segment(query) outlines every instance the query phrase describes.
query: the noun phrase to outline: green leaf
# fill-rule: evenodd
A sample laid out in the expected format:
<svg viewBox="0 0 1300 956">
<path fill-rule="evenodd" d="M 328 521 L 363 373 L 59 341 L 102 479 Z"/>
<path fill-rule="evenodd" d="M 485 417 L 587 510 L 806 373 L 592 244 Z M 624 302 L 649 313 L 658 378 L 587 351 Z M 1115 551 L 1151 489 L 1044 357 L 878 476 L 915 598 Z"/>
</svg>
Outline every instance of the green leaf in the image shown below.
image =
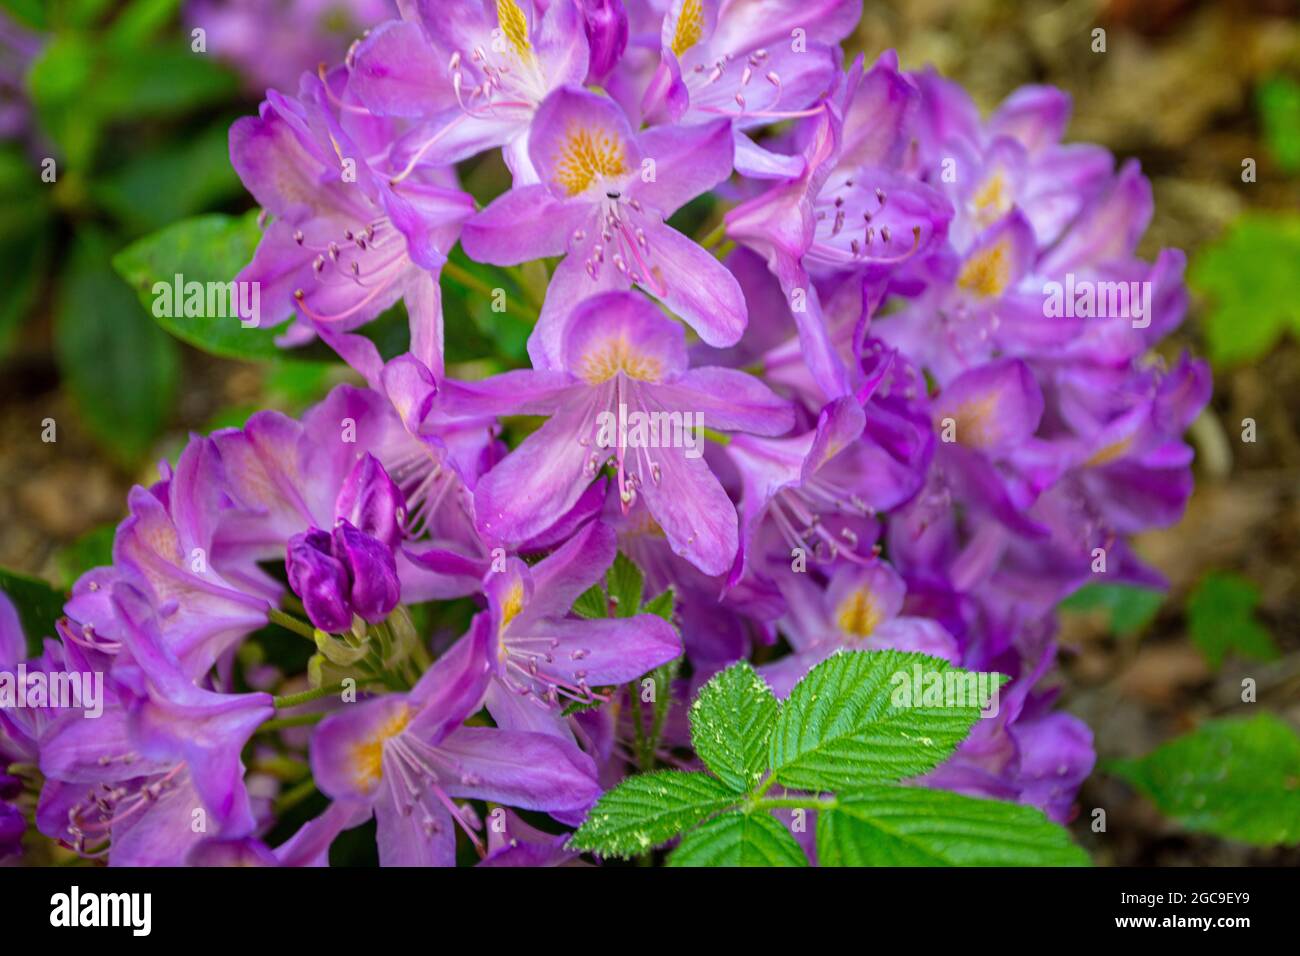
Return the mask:
<svg viewBox="0 0 1300 956">
<path fill-rule="evenodd" d="M 261 235 L 256 213 L 251 212 L 239 218 L 213 213 L 184 220 L 131 244 L 112 260 L 116 269 L 135 290 L 149 315 L 154 316 L 158 324 L 179 338 L 211 354 L 232 358 L 253 359 L 277 358 L 288 355 L 274 344 L 277 333 L 264 316 L 261 326 L 245 328 L 237 317 L 207 316 L 157 316 L 155 309 L 154 283 L 174 286 L 175 276 L 181 275 L 183 282 L 229 282 L 251 260 Z M 182 312 L 173 302 L 173 308 L 156 311 Z"/>
<path fill-rule="evenodd" d="M 833 809 L 818 810 L 816 828 L 818 861 L 821 866 L 1070 866 L 1089 865 L 1088 856 L 1072 842 L 1068 832 L 1032 807 L 964 796 L 942 790 L 896 786 L 875 787 L 839 796 Z"/>
<path fill-rule="evenodd" d="M 809 865 L 806 855 L 785 827 L 767 812 L 731 813 L 720 816 L 688 834 L 668 857 L 667 864 L 672 867 L 797 867 Z"/>
<path fill-rule="evenodd" d="M 604 590 L 598 585 L 594 585 L 578 597 L 573 607 L 573 612 L 585 618 L 591 619 L 608 617 L 608 603 Z"/>
<path fill-rule="evenodd" d="M 8 146 L 0 149 L 0 260 L 6 264 L 0 272 L 0 358 L 7 353 L 24 318 L 38 300 L 54 245 L 54 222 L 49 205 L 54 191 L 40 181 L 40 166 L 17 148 Z"/>
<path fill-rule="evenodd" d="M 1139 759 L 1114 762 L 1107 767 L 1150 797 L 1164 814 L 1176 820 L 1188 830 L 1207 833 L 1260 846 L 1300 844 L 1300 738 L 1289 725 L 1270 713 L 1250 718 L 1232 718 L 1207 721 L 1194 732 L 1174 740 Z"/>
<path fill-rule="evenodd" d="M 1265 81 L 1257 90 L 1256 101 L 1263 128 L 1263 139 L 1281 168 L 1292 175 L 1300 171 L 1300 83 L 1284 75 L 1277 75 Z"/>
<path fill-rule="evenodd" d="M 55 623 L 62 615 L 66 597 L 43 581 L 10 570 L 0 569 L 0 590 L 6 594 L 15 606 L 27 643 L 29 656 L 39 655 L 44 638 L 56 636 Z"/>
<path fill-rule="evenodd" d="M 1192 639 L 1215 670 L 1220 667 L 1227 653 L 1233 652 L 1252 660 L 1272 660 L 1277 658 L 1278 651 L 1269 632 L 1254 619 L 1259 597 L 1258 590 L 1247 580 L 1237 575 L 1221 572 L 1212 572 L 1203 579 L 1189 598 L 1187 604 L 1188 625 Z"/>
<path fill-rule="evenodd" d="M 58 552 L 56 558 L 60 580 L 65 588 L 69 589 L 82 574 L 94 568 L 112 564 L 112 549 L 116 528 L 114 524 L 105 524 L 86 533 Z"/>
<path fill-rule="evenodd" d="M 673 623 L 673 618 L 675 610 L 675 595 L 673 589 L 669 588 L 644 604 L 641 609 L 641 613 L 653 614 L 658 616 L 669 623 Z"/>
<path fill-rule="evenodd" d="M 1111 629 L 1116 635 L 1129 636 L 1137 634 L 1144 630 L 1154 618 L 1164 600 L 1164 592 L 1130 585 L 1098 584 L 1087 584 L 1060 604 L 1063 610 L 1079 612 L 1100 611 L 1108 615 Z"/>
<path fill-rule="evenodd" d="M 710 816 L 735 804 L 738 798 L 720 782 L 704 773 L 664 770 L 628 778 L 600 798 L 569 842 L 571 849 L 598 853 L 603 856 L 628 857 L 645 853 Z"/>
<path fill-rule="evenodd" d="M 816 791 L 839 790 L 907 778 L 927 772 L 946 760 L 970 731 L 981 712 L 974 686 L 962 686 L 966 699 L 954 698 L 954 706 L 947 706 L 946 696 L 939 706 L 913 706 L 911 691 L 914 673 L 924 682 L 949 681 L 956 690 L 960 684 L 973 685 L 978 676 L 926 655 L 892 651 L 842 651 L 816 666 L 797 684 L 784 704 L 770 740 L 769 761 L 778 781 L 788 787 Z"/>
<path fill-rule="evenodd" d="M 114 172 L 96 177 L 91 186 L 91 195 L 136 233 L 157 230 L 240 193 L 242 188 L 229 159 L 228 134 L 230 123 L 223 120 L 178 143 L 165 143 L 149 150 Z"/>
<path fill-rule="evenodd" d="M 47 43 L 28 72 L 27 87 L 44 130 L 56 141 L 71 168 L 89 174 L 102 132 L 108 124 L 179 116 L 200 107 L 229 99 L 239 88 L 235 76 L 212 57 L 191 53 L 188 44 L 164 41 L 148 45 L 105 42 L 101 37 L 87 33 L 60 32 Z"/>
<path fill-rule="evenodd" d="M 1220 366 L 1252 361 L 1269 352 L 1289 328 L 1293 335 L 1300 331 L 1300 272 L 1294 265 L 1300 258 L 1300 216 L 1252 213 L 1240 217 L 1220 240 L 1203 247 L 1192 262 L 1187 278 L 1195 291 L 1213 302 L 1206 314 L 1205 331 L 1211 359 Z"/>
<path fill-rule="evenodd" d="M 144 455 L 166 422 L 177 384 L 179 360 L 175 345 L 139 308 L 130 290 L 110 268 L 108 241 L 97 231 L 86 227 L 78 235 L 65 276 L 55 324 L 55 352 L 65 382 L 76 400 L 83 420 L 94 435 L 120 459 L 129 465 Z"/>
<path fill-rule="evenodd" d="M 640 611 L 644 584 L 644 578 L 640 569 L 620 551 L 608 572 L 607 579 L 609 597 L 613 604 L 616 617 L 632 617 Z"/>
<path fill-rule="evenodd" d="M 746 794 L 760 781 L 767 767 L 768 742 L 781 710 L 769 686 L 747 662 L 740 662 L 715 675 L 701 690 L 689 712 L 693 747 L 710 770 L 735 791 Z"/>
</svg>

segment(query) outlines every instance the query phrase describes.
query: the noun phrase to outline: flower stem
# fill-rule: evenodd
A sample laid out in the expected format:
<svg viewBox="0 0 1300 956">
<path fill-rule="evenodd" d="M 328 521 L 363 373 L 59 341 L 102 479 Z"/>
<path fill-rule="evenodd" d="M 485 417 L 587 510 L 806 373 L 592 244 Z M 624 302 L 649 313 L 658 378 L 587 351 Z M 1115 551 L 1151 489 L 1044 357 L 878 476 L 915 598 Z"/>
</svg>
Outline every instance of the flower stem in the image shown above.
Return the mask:
<svg viewBox="0 0 1300 956">
<path fill-rule="evenodd" d="M 725 239 L 726 235 L 726 221 L 722 220 L 707 234 L 699 241 L 699 245 L 706 250 L 711 250 Z"/>
<path fill-rule="evenodd" d="M 269 608 L 267 613 L 270 620 L 280 626 L 304 637 L 315 644 L 315 630 L 310 624 L 293 615 L 275 608 Z"/>
<path fill-rule="evenodd" d="M 316 781 L 310 776 L 282 794 L 275 804 L 275 810 L 278 815 L 302 802 L 316 792 Z"/>
<path fill-rule="evenodd" d="M 274 706 L 278 709 L 288 709 L 342 692 L 345 688 L 345 684 L 341 682 L 336 684 L 294 694 L 276 697 L 274 699 Z M 355 682 L 358 688 L 372 682 L 363 680 Z"/>
<path fill-rule="evenodd" d="M 328 715 L 324 712 L 312 712 L 267 720 L 258 727 L 258 732 L 270 732 L 288 728 L 313 725 Z"/>
</svg>

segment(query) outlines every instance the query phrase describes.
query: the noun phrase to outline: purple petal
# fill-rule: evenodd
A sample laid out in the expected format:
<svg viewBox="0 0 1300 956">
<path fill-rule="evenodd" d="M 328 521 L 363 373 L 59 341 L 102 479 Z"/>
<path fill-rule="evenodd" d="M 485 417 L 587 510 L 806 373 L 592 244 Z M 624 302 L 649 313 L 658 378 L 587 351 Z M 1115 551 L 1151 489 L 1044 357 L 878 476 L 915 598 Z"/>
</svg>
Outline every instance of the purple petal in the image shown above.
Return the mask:
<svg viewBox="0 0 1300 956">
<path fill-rule="evenodd" d="M 480 480 L 475 490 L 475 510 L 480 531 L 489 538 L 513 545 L 538 535 L 562 517 L 575 505 L 596 473 L 587 469 L 587 462 L 594 449 L 595 417 L 597 408 L 610 404 L 590 395 L 565 408 L 530 436 Z"/>
<path fill-rule="evenodd" d="M 597 520 L 583 527 L 545 559 L 532 567 L 533 595 L 519 623 L 524 624 L 527 618 L 534 618 L 566 615 L 577 598 L 601 579 L 614 560 L 617 549 L 616 536 L 610 527 Z"/>
<path fill-rule="evenodd" d="M 439 63 L 418 25 L 404 21 L 389 21 L 373 29 L 357 47 L 348 84 L 368 110 L 380 116 L 425 117 L 456 105 L 445 62 Z"/>
<path fill-rule="evenodd" d="M 335 508 L 336 516 L 347 520 L 357 529 L 392 548 L 402 536 L 400 511 L 405 508 L 404 497 L 377 459 L 367 451 L 348 474 L 339 493 Z"/>
<path fill-rule="evenodd" d="M 400 585 L 393 553 L 389 546 L 352 526 L 346 519 L 340 519 L 333 532 L 333 552 L 346 569 L 349 582 L 349 608 L 371 624 L 381 623 L 401 599 Z"/>
<path fill-rule="evenodd" d="M 643 177 L 633 182 L 630 192 L 634 197 L 667 217 L 691 200 L 725 180 L 731 174 L 734 148 L 730 121 L 724 118 L 700 125 L 688 126 L 664 125 L 652 128 L 640 134 L 638 144 L 643 157 L 654 162 L 654 178 L 648 181 Z"/>
<path fill-rule="evenodd" d="M 663 302 L 692 327 L 706 344 L 716 347 L 728 347 L 739 341 L 747 322 L 747 310 L 744 296 L 736 279 L 713 255 L 668 225 L 647 220 L 643 226 L 648 246 L 647 257 L 652 274 L 637 283 Z"/>
<path fill-rule="evenodd" d="M 551 93 L 538 109 L 529 132 L 529 155 L 540 179 L 557 199 L 581 199 L 597 204 L 609 191 L 624 192 L 641 167 L 641 156 L 630 125 L 621 108 L 611 100 L 579 88 L 563 87 Z"/>
<path fill-rule="evenodd" d="M 462 231 L 461 241 L 467 255 L 476 261 L 500 265 L 511 265 L 539 258 L 564 255 L 575 231 L 584 229 L 594 233 L 597 227 L 596 211 L 590 203 L 581 200 L 557 199 L 548 186 L 538 183 L 509 190 L 466 223 Z"/>
<path fill-rule="evenodd" d="M 439 754 L 447 761 L 449 774 L 444 787 L 450 795 L 492 801 L 523 809 L 554 811 L 583 810 L 601 794 L 592 760 L 572 745 L 549 735 L 475 727 L 463 727 L 453 732 L 438 745 Z"/>
<path fill-rule="evenodd" d="M 306 613 L 314 626 L 326 632 L 344 632 L 352 626 L 352 613 L 348 601 L 349 587 L 347 570 L 343 563 L 333 555 L 331 535 L 317 528 L 290 538 L 287 550 L 286 567 L 289 583 L 294 592 L 302 599 Z"/>
</svg>

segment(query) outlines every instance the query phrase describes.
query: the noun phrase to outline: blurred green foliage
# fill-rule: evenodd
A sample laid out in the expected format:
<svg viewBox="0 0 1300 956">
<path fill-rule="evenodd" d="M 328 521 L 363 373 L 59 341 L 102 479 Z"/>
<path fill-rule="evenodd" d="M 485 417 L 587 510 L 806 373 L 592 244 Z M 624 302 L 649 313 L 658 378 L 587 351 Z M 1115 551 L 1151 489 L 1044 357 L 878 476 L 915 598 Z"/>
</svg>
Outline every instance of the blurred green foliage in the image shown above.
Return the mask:
<svg viewBox="0 0 1300 956">
<path fill-rule="evenodd" d="M 1252 583 L 1238 575 L 1213 571 L 1201 581 L 1187 602 L 1188 627 L 1192 639 L 1215 669 L 1219 668 L 1227 654 L 1234 652 L 1248 659 L 1265 661 L 1274 659 L 1279 655 L 1270 633 L 1254 618 L 1259 599 L 1259 591 Z"/>
<path fill-rule="evenodd" d="M 1148 795 L 1164 813 L 1189 829 L 1261 846 L 1300 844 L 1300 737 L 1282 719 L 1267 713 L 1250 719 L 1234 718 L 1208 721 L 1194 732 L 1165 744 L 1141 759 L 1112 762 L 1109 769 Z"/>
<path fill-rule="evenodd" d="M 1077 612 L 1099 612 L 1107 615 L 1111 631 L 1122 636 L 1130 636 L 1140 633 L 1154 618 L 1164 600 L 1164 592 L 1127 585 L 1091 584 L 1085 586 L 1061 603 L 1061 610 Z"/>
<path fill-rule="evenodd" d="M 1211 360 L 1217 365 L 1244 363 L 1258 359 L 1274 348 L 1287 331 L 1300 336 L 1300 216 L 1253 213 L 1241 217 L 1218 241 L 1201 248 L 1192 261 L 1188 276 L 1192 289 L 1209 300 L 1203 326 Z"/>
</svg>

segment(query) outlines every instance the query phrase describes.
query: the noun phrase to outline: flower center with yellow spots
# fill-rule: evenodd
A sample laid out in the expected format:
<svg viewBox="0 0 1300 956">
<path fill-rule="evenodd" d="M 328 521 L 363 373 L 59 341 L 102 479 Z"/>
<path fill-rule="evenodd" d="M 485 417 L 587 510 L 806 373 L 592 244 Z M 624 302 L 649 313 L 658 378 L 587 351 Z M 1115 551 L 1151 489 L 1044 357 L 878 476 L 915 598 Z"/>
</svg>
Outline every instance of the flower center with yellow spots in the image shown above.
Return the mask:
<svg viewBox="0 0 1300 956">
<path fill-rule="evenodd" d="M 521 60 L 527 59 L 531 54 L 531 46 L 528 36 L 528 28 L 526 16 L 514 0 L 495 0 L 501 33 Z"/>
<path fill-rule="evenodd" d="M 702 0 L 685 0 L 678 18 L 671 46 L 674 55 L 680 57 L 700 40 L 704 27 L 703 4 Z"/>
<path fill-rule="evenodd" d="M 996 401 L 992 395 L 963 402 L 950 416 L 956 424 L 956 442 L 970 448 L 983 449 L 989 447 L 995 443 L 997 437 L 994 416 Z"/>
<path fill-rule="evenodd" d="M 589 349 L 582 358 L 578 374 L 591 385 L 597 385 L 609 380 L 620 372 L 633 379 L 655 382 L 659 381 L 663 373 L 662 363 L 657 358 L 638 353 L 624 337 L 610 339 Z"/>
<path fill-rule="evenodd" d="M 504 662 L 510 654 L 504 636 L 509 625 L 523 609 L 524 601 L 524 589 L 521 581 L 515 580 L 511 585 L 502 603 L 501 616 L 498 632 L 498 662 Z"/>
<path fill-rule="evenodd" d="M 965 264 L 958 278 L 958 285 L 964 290 L 983 298 L 993 298 L 1001 295 L 1010 283 L 1011 275 L 1011 258 L 1009 240 L 1003 239 L 974 256 Z"/>
<path fill-rule="evenodd" d="M 870 636 L 881 622 L 882 614 L 871 592 L 864 588 L 854 591 L 840 605 L 837 612 L 837 623 L 842 633 L 859 641 Z"/>
<path fill-rule="evenodd" d="M 358 786 L 364 790 L 370 791 L 383 779 L 383 751 L 386 741 L 401 733 L 411 721 L 410 709 L 404 706 L 368 740 L 354 746 L 352 753 L 353 776 Z"/>
<path fill-rule="evenodd" d="M 987 227 L 1007 213 L 1012 208 L 1012 202 L 1007 190 L 1002 170 L 998 169 L 988 177 L 972 197 L 971 202 L 974 208 L 974 218 L 979 226 Z"/>
<path fill-rule="evenodd" d="M 567 133 L 556 167 L 555 181 L 569 197 L 576 196 L 584 192 L 597 180 L 623 176 L 626 172 L 625 152 L 623 143 L 615 136 L 600 130 L 574 128 Z"/>
</svg>

